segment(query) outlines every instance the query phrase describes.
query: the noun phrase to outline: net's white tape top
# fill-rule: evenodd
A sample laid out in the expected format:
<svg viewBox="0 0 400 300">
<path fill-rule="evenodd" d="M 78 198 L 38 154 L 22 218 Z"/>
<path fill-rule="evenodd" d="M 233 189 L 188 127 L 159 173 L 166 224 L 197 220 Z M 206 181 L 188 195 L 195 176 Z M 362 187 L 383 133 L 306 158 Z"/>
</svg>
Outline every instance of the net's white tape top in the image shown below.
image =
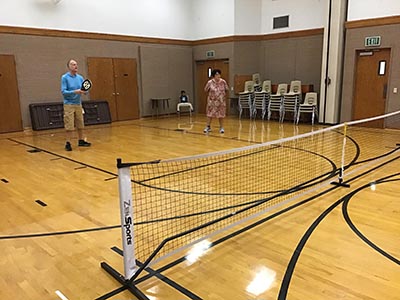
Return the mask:
<svg viewBox="0 0 400 300">
<path fill-rule="evenodd" d="M 400 114 L 400 110 L 383 115 L 355 121 L 347 122 L 310 132 L 294 136 L 272 141 L 267 142 L 260 144 L 253 145 L 237 148 L 202 154 L 191 156 L 162 160 L 159 162 L 175 162 L 179 161 L 205 158 L 213 156 L 223 155 L 228 154 L 255 149 L 262 147 L 274 145 L 288 142 L 308 137 L 314 135 L 330 131 L 347 126 L 355 125 L 369 122 L 390 117 L 396 115 Z"/>
</svg>

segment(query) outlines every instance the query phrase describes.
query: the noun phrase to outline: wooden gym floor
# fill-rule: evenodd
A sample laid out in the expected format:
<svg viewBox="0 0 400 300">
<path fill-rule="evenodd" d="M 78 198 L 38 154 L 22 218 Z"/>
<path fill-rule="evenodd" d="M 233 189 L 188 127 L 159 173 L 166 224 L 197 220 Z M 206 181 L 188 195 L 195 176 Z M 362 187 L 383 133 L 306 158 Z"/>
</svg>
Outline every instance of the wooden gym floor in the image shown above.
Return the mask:
<svg viewBox="0 0 400 300">
<path fill-rule="evenodd" d="M 224 136 L 217 133 L 217 123 L 214 119 L 214 131 L 207 136 L 202 133 L 205 122 L 205 116 L 196 116 L 190 123 L 188 116 L 147 119 L 88 127 L 86 133 L 93 146 L 89 148 L 75 148 L 72 152 L 64 152 L 64 130 L 0 134 L 0 299 L 64 299 L 94 299 L 120 287 L 99 265 L 103 260 L 122 272 L 122 259 L 111 247 L 121 248 L 116 158 L 131 162 L 178 157 L 229 149 L 277 139 L 315 130 L 318 126 L 300 125 L 261 121 L 252 122 L 231 117 L 226 119 Z M 152 300 L 209 299 L 234 300 L 305 299 L 382 299 L 389 300 L 400 299 L 400 214 L 399 187 L 400 153 L 395 150 L 392 154 L 349 176 L 350 188 L 327 186 L 315 192 L 315 196 L 297 200 L 275 211 L 274 217 L 261 216 L 259 224 L 239 234 L 233 227 L 231 236 L 222 242 L 214 245 L 196 261 L 190 264 L 186 260 L 162 272 L 169 281 L 152 277 L 137 286 Z M 400 140 L 400 130 L 382 130 L 388 137 L 388 144 L 382 145 L 382 154 Z M 362 142 L 364 147 L 380 142 L 366 129 Z M 126 291 L 109 298 L 116 300 L 135 299 Z"/>
</svg>

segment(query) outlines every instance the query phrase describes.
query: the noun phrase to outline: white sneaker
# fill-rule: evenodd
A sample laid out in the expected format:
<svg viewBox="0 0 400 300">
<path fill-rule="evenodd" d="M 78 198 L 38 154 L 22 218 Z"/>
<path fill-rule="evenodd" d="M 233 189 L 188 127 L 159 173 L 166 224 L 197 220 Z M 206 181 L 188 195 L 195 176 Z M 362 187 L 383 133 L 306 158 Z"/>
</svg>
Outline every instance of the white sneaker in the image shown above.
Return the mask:
<svg viewBox="0 0 400 300">
<path fill-rule="evenodd" d="M 221 127 L 219 131 L 222 135 L 224 132 L 224 128 Z"/>
<path fill-rule="evenodd" d="M 204 133 L 208 133 L 211 132 L 211 128 L 208 126 L 206 126 L 203 131 Z"/>
</svg>

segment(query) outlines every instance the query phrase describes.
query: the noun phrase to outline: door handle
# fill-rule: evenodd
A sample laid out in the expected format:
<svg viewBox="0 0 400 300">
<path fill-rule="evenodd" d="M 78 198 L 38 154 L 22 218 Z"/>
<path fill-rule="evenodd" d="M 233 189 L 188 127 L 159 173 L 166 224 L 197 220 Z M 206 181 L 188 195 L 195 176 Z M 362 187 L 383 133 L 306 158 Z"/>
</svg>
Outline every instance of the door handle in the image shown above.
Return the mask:
<svg viewBox="0 0 400 300">
<path fill-rule="evenodd" d="M 117 94 L 113 92 L 112 95 L 115 96 Z"/>
<path fill-rule="evenodd" d="M 121 94 L 117 92 L 116 95 L 120 95 Z"/>
<path fill-rule="evenodd" d="M 388 88 L 387 84 L 388 83 L 384 84 L 383 91 L 383 99 L 386 99 L 387 97 L 387 86 Z"/>
</svg>

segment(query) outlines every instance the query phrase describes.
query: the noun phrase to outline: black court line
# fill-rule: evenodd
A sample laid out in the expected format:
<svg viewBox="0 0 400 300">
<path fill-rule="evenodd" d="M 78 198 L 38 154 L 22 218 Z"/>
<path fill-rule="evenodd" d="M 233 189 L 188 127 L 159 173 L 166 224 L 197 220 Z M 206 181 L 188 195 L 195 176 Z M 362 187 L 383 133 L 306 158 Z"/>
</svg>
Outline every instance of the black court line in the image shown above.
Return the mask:
<svg viewBox="0 0 400 300">
<path fill-rule="evenodd" d="M 323 194 L 337 188 L 338 187 L 331 187 L 333 188 L 329 189 L 323 193 Z M 359 175 L 347 181 L 348 182 L 349 182 L 362 175 Z M 55 235 L 55 233 L 50 233 L 52 234 L 41 234 L 41 236 L 50 235 Z M 58 156 L 60 155 L 55 154 L 45 150 L 44 152 L 45 152 Z M 100 229 L 98 228 L 97 228 L 90 230 L 85 230 L 88 231 L 95 231 Z M 310 199 L 314 199 L 320 196 L 321 195 L 319 195 L 315 197 L 311 197 Z M 0 237 L 0 239 L 6 239 L 10 237 L 8 237 Z M 22 144 L 24 144 L 25 143 L 17 142 L 19 141 L 14 141 L 14 142 Z M 76 162 L 76 161 L 63 157 L 63 158 Z M 254 226 L 257 226 L 252 224 L 251 228 L 256 227 Z M 181 259 L 180 260 L 176 260 L 180 262 L 183 260 Z M 235 233 L 237 234 L 233 235 L 235 236 L 240 233 Z M 242 232 L 244 232 L 241 229 L 240 234 Z M 284 212 L 279 212 L 279 214 L 283 213 Z M 264 220 L 263 222 L 259 224 L 261 224 L 265 222 Z M 120 225 L 115 226 L 118 227 L 120 227 Z M 299 206 L 297 205 L 292 208 Z M 371 170 L 367 172 L 369 173 Z M 300 203 L 302 204 L 306 203 L 303 201 L 305 203 Z M 309 199 L 307 202 L 310 201 Z M 215 245 L 216 243 L 212 244 Z M 94 168 L 97 169 L 99 168 Z M 373 170 L 376 168 L 372 169 Z M 269 217 L 268 219 L 270 219 Z M 83 232 L 82 230 L 81 232 Z M 74 233 L 76 233 L 75 231 Z M 64 233 L 65 235 L 65 232 Z"/>
<path fill-rule="evenodd" d="M 278 296 L 278 300 L 286 300 L 292 276 L 298 260 L 304 247 L 314 231 L 324 218 L 331 212 L 339 205 L 345 201 L 345 196 L 335 202 L 322 213 L 313 223 L 308 229 L 301 239 L 292 255 L 283 278 Z M 373 168 L 350 179 L 345 183 L 349 183 L 388 164 L 400 158 L 400 156 L 398 156 Z M 360 189 L 370 186 L 367 184 L 357 189 L 349 194 L 351 196 L 358 192 Z"/>
<path fill-rule="evenodd" d="M 12 138 L 16 138 L 37 137 L 53 135 L 64 135 L 65 137 L 65 129 L 61 128 L 56 128 L 52 129 L 46 130 L 41 130 L 40 134 L 37 130 L 34 134 L 26 135 L 17 135 Z M 100 129 L 109 128 L 112 126 L 106 126 L 109 124 L 95 124 L 91 125 L 85 125 L 85 128 L 89 130 L 95 130 Z M 129 126 L 132 124 L 122 124 L 118 125 L 113 125 L 112 127 L 118 127 Z M 1 140 L 11 139 L 8 137 L 3 137 L 5 138 L 0 137 L 0 141 Z M 54 131 L 52 130 L 56 131 L 58 132 L 52 132 Z M 95 125 L 94 126 L 94 127 L 91 126 Z"/>
<path fill-rule="evenodd" d="M 272 145 L 269 148 L 256 151 L 256 152 L 242 154 L 232 157 L 213 162 L 208 163 L 194 167 L 171 173 L 167 173 L 167 174 L 149 178 L 141 181 L 133 181 L 138 184 L 142 184 L 144 182 L 155 180 L 165 177 L 176 175 L 182 173 L 184 173 L 198 169 L 204 168 L 215 165 L 220 164 L 239 159 L 245 157 L 255 155 L 279 148 L 280 148 L 280 146 Z"/>
<path fill-rule="evenodd" d="M 36 153 L 41 152 L 43 151 L 35 147 L 32 148 L 34 149 L 30 149 L 26 151 L 30 153 Z"/>
<path fill-rule="evenodd" d="M 192 171 L 197 169 L 204 168 L 214 165 L 228 162 L 234 160 L 249 156 L 255 155 L 269 151 L 282 148 L 287 148 L 295 150 L 312 154 L 324 159 L 331 165 L 332 169 L 331 171 L 327 172 L 308 180 L 302 184 L 305 188 L 314 185 L 327 179 L 337 170 L 337 167 L 333 161 L 327 157 L 318 153 L 311 151 L 294 147 L 282 146 L 273 147 L 246 154 L 241 155 L 226 159 L 186 169 L 179 171 L 173 172 L 139 181 L 132 180 L 132 182 L 146 187 L 164 191 L 186 194 L 206 195 L 221 196 L 231 196 L 262 195 L 276 193 L 280 193 L 286 190 L 264 191 L 255 192 L 237 193 L 221 193 L 199 192 L 176 190 L 160 187 L 143 183 L 149 181 L 156 180 L 162 178 Z M 313 182 L 325 176 L 328 177 L 317 182 Z M 355 161 L 356 157 L 355 157 L 350 164 L 351 164 Z M 355 153 L 359 153 L 358 151 Z"/>
<path fill-rule="evenodd" d="M 188 134 L 202 136 L 216 138 L 222 139 L 233 140 L 247 143 L 256 144 L 262 144 L 262 142 L 252 141 L 241 139 L 240 139 L 236 137 L 230 137 L 223 135 L 218 135 L 208 134 L 201 132 L 187 131 L 184 133 Z M 133 126 L 145 128 L 156 129 L 167 131 L 170 131 L 177 132 L 175 127 L 174 129 L 161 127 L 145 125 L 141 124 L 132 124 Z"/>
<path fill-rule="evenodd" d="M 117 176 L 113 177 L 112 177 L 104 179 L 104 181 L 109 181 L 114 180 L 118 178 Z"/>
<path fill-rule="evenodd" d="M 84 229 L 72 231 L 62 231 L 58 232 L 42 233 L 27 234 L 19 235 L 4 236 L 0 236 L 0 240 L 7 239 L 31 238 L 40 237 L 53 236 L 71 234 L 86 232 L 97 231 L 107 230 L 119 228 L 121 226 L 119 225 L 110 225 L 112 226 L 107 226 L 103 227 L 95 228 Z M 183 217 L 181 216 L 175 216 L 175 217 L 163 219 L 153 220 L 143 222 L 139 222 L 133 224 L 135 225 L 139 225 L 157 222 L 161 222 L 173 219 L 178 219 Z M 331 189 L 327 191 L 329 192 Z M 263 199 L 264 201 L 267 199 Z M 254 203 L 254 200 L 253 202 L 250 203 Z M 288 192 L 290 191 L 285 191 Z"/>
<path fill-rule="evenodd" d="M 75 167 L 74 170 L 84 169 L 88 167 L 86 166 L 83 166 L 79 167 Z"/>
<path fill-rule="evenodd" d="M 292 149 L 309 153 L 320 157 L 330 162 L 333 167 L 333 170 L 337 168 L 334 162 L 325 156 L 315 152 L 309 150 L 293 147 L 287 146 L 283 146 L 272 144 L 266 149 L 259 150 L 255 152 L 242 154 L 231 158 L 225 159 L 215 162 L 209 163 L 195 167 L 189 168 L 184 170 L 173 172 L 139 181 L 132 180 L 132 182 L 151 188 L 170 191 L 172 192 L 191 193 L 197 193 L 195 192 L 189 192 L 160 188 L 153 186 L 144 184 L 144 182 L 155 180 L 165 177 L 187 172 L 201 168 L 204 168 L 213 165 L 227 162 L 233 160 L 248 156 L 255 155 L 269 151 L 281 148 L 281 147 L 286 148 Z M 361 151 L 360 147 L 355 139 L 349 136 L 346 137 L 354 144 L 356 152 L 352 160 L 349 164 L 345 166 L 345 170 L 346 169 L 353 165 L 358 159 L 360 155 Z M 215 194 L 207 193 L 199 193 L 197 194 L 216 195 L 249 195 L 258 194 L 259 192 L 255 193 L 244 193 L 226 194 L 213 193 Z M 262 194 L 271 193 L 282 192 L 282 190 L 277 191 L 260 192 Z M 343 135 L 341 131 L 334 130 L 334 132 L 338 134 Z M 382 157 L 387 155 L 393 152 L 390 152 L 381 156 Z M 330 174 L 328 173 L 322 175 Z"/>
<path fill-rule="evenodd" d="M 46 203 L 40 200 L 36 200 L 34 201 L 43 207 L 46 207 L 48 205 Z"/>
<path fill-rule="evenodd" d="M 399 150 L 400 148 L 400 147 L 397 147 L 392 150 L 379 156 L 375 157 L 374 157 L 360 161 L 354 163 L 354 165 L 356 165 L 372 161 L 376 159 L 378 159 L 384 157 L 393 153 Z"/>
<path fill-rule="evenodd" d="M 291 211 L 320 197 L 340 187 L 341 186 L 332 186 L 326 190 L 312 196 L 308 198 L 290 206 L 274 213 L 247 226 L 229 234 L 219 239 L 211 244 L 210 247 L 211 248 L 218 245 L 247 231 L 265 223 L 270 220 Z M 348 180 L 347 182 L 353 181 L 361 177 L 398 159 L 400 159 L 400 155 L 399 157 L 394 158 L 360 174 Z M 156 272 L 160 273 L 169 269 L 185 261 L 186 259 L 184 256 L 156 270 Z M 134 283 L 137 284 L 149 279 L 153 276 L 149 274 L 135 280 Z M 294 269 L 290 269 L 291 273 L 293 273 Z M 297 248 L 295 252 L 296 254 Z"/>
<path fill-rule="evenodd" d="M 264 223 L 269 220 L 284 213 L 289 211 L 310 201 L 317 198 L 322 195 L 327 193 L 332 190 L 338 188 L 338 186 L 334 186 L 329 189 L 319 194 L 313 196 L 309 198 L 291 206 L 275 213 L 263 219 L 251 224 L 224 237 L 211 244 L 210 248 L 215 246 L 246 231 Z M 175 266 L 186 260 L 184 256 L 172 262 L 165 266 L 155 271 L 157 275 L 158 274 Z M 156 275 L 152 274 L 149 274 L 134 280 L 132 283 L 136 285 Z M 144 271 L 143 265 L 140 268 Z M 102 297 L 101 299 L 107 299 Z"/>
<path fill-rule="evenodd" d="M 51 161 L 61 160 L 63 158 L 60 157 L 56 157 L 58 158 L 53 158 L 49 160 Z"/>
<path fill-rule="evenodd" d="M 134 126 L 139 127 L 143 126 L 144 127 L 148 126 L 150 128 L 159 129 L 163 129 L 165 128 L 160 128 L 155 126 L 153 127 L 147 125 L 139 124 L 116 124 L 115 122 L 111 124 L 96 124 L 96 125 L 92 127 L 92 125 L 88 125 L 87 129 L 90 130 L 99 130 L 107 128 L 114 128 L 123 127 Z M 63 132 L 62 128 L 57 128 L 59 129 L 54 129 L 49 132 L 48 130 L 43 131 L 39 133 L 40 132 L 35 132 L 35 134 L 27 135 L 21 135 L 15 136 L 12 138 L 20 138 L 33 137 L 48 136 L 49 134 L 56 135 L 65 135 L 65 129 Z M 320 123 L 320 124 L 322 128 L 326 128 L 333 125 L 338 125 L 336 124 L 329 124 L 325 125 Z M 3 137 L 5 138 L 0 137 L 0 140 L 7 139 L 11 139 L 8 137 Z M 198 132 L 199 135 L 206 135 L 206 134 Z M 242 140 L 245 142 L 250 142 L 247 140 Z M 194 134 L 196 133 L 194 132 L 193 132 L 187 131 Z M 57 131 L 58 132 L 53 132 L 53 130 Z M 236 139 L 235 136 L 234 138 L 230 138 L 232 139 Z M 146 117 L 145 117 L 141 119 L 146 119 Z M 237 118 L 231 118 L 235 120 Z M 172 130 L 176 130 L 174 129 L 169 129 Z"/>
<path fill-rule="evenodd" d="M 88 232 L 100 231 L 114 229 L 119 228 L 122 226 L 120 225 L 111 225 L 113 226 L 108 226 L 92 228 L 84 229 L 69 231 L 49 232 L 45 233 L 23 234 L 17 235 L 4 236 L 0 236 L 0 240 L 20 239 L 25 238 L 33 238 L 44 237 L 53 236 L 66 235 L 83 233 Z"/>
<path fill-rule="evenodd" d="M 339 186 L 332 186 L 332 187 L 324 191 L 279 211 L 245 227 L 234 232 L 214 242 L 210 246 L 210 248 L 216 246 L 221 243 L 238 235 L 256 227 L 272 219 L 303 205 L 328 193 L 333 190 L 339 188 Z M 19 238 L 25 238 L 40 237 L 73 234 L 85 232 L 97 231 L 113 229 L 120 228 L 121 225 L 110 226 L 97 228 L 86 229 L 74 231 L 69 231 L 46 233 L 32 234 L 9 236 L 0 236 L 0 240 L 5 240 Z M 160 273 L 173 267 L 185 261 L 186 257 L 182 257 L 162 267 L 155 271 L 156 273 Z M 399 158 L 397 157 L 376 167 L 352 178 L 347 181 L 348 182 L 352 181 L 381 167 Z M 154 276 L 153 274 L 149 274 L 138 279 L 133 283 L 137 284 L 146 280 Z M 127 289 L 125 288 L 119 288 L 109 293 L 110 297 L 119 293 Z"/>
<path fill-rule="evenodd" d="M 96 300 L 103 300 L 108 299 L 114 296 L 115 296 L 120 293 L 127 290 L 128 289 L 127 286 L 123 286 L 121 287 L 120 287 L 108 293 L 103 295 L 100 297 L 96 298 Z"/>
<path fill-rule="evenodd" d="M 43 152 L 57 157 L 60 158 L 73 162 L 92 169 L 111 175 L 115 177 L 119 176 L 117 174 L 98 167 L 93 166 L 80 161 L 75 160 L 70 158 L 53 152 L 40 148 L 34 146 L 17 140 L 10 138 L 8 140 L 12 141 L 21 145 L 23 145 L 29 147 L 38 149 Z"/>
<path fill-rule="evenodd" d="M 257 199 L 252 201 L 240 203 L 234 205 L 226 206 L 210 210 L 197 212 L 183 215 L 179 215 L 166 218 L 158 219 L 148 220 L 144 222 L 138 222 L 133 225 L 142 225 L 152 223 L 168 221 L 176 219 L 180 219 L 184 218 L 191 217 L 219 212 L 219 211 L 230 210 L 234 208 L 239 208 L 247 206 L 251 206 L 248 208 L 252 208 L 256 206 L 264 204 L 276 198 L 288 195 L 292 193 L 300 191 L 310 186 L 304 186 L 302 183 L 289 189 L 280 191 L 280 192 L 266 198 Z M 333 178 L 338 172 L 334 172 L 328 177 L 324 180 L 328 180 L 329 178 Z M 247 210 L 244 207 L 241 211 Z M 321 180 L 315 184 L 317 184 L 323 181 Z M 238 212 L 233 213 L 236 215 Z M 232 213 L 229 214 L 232 216 Z"/>
<path fill-rule="evenodd" d="M 370 247 L 388 259 L 399 265 L 400 265 L 400 260 L 396 258 L 390 254 L 379 247 L 371 241 L 363 234 L 361 232 L 355 225 L 352 221 L 349 215 L 348 210 L 348 205 L 353 195 L 362 190 L 370 187 L 370 183 L 356 190 L 356 193 L 348 195 L 344 197 L 344 201 L 342 207 L 342 213 L 344 217 L 346 222 L 353 232 Z M 400 175 L 400 173 L 396 173 L 376 181 L 375 184 L 381 184 L 389 182 L 400 181 L 400 179 L 395 179 L 387 180 L 392 177 Z"/>
<path fill-rule="evenodd" d="M 201 298 L 179 284 L 163 275 L 156 271 L 148 267 L 144 269 L 149 273 L 149 275 L 157 277 L 159 279 L 172 287 L 189 298 L 193 300 L 202 300 L 202 298 Z M 123 250 L 115 246 L 111 248 L 111 249 L 121 256 L 123 256 Z M 137 265 L 141 267 L 142 263 L 136 260 Z"/>
</svg>

